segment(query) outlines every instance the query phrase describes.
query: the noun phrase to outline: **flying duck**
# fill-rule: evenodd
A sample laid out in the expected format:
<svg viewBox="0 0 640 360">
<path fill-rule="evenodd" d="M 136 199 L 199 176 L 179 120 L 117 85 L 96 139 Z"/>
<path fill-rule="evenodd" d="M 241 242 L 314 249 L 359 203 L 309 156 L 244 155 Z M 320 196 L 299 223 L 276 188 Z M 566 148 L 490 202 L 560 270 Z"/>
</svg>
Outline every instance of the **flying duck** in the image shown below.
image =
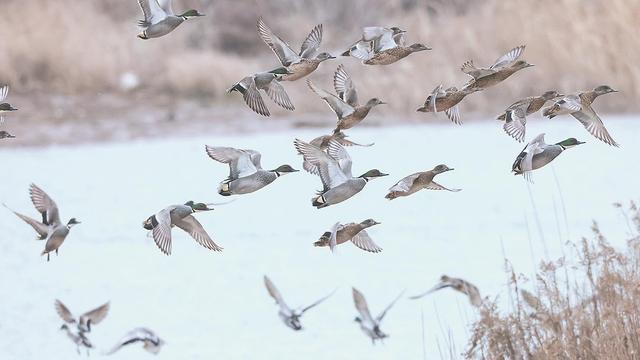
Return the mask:
<svg viewBox="0 0 640 360">
<path fill-rule="evenodd" d="M 263 100 L 259 90 L 264 90 L 272 101 L 283 108 L 291 111 L 296 110 L 284 88 L 277 80 L 286 75 L 292 73 L 284 67 L 280 67 L 270 71 L 253 74 L 244 78 L 227 90 L 227 94 L 236 91 L 243 95 L 244 102 L 255 112 L 266 117 L 270 116 L 270 112 Z"/>
<path fill-rule="evenodd" d="M 546 144 L 544 140 L 545 133 L 543 133 L 534 138 L 518 155 L 512 166 L 513 175 L 523 175 L 525 179 L 530 180 L 530 171 L 546 166 L 566 149 L 585 143 L 579 141 L 574 138 L 570 138 L 555 144 Z"/>
<path fill-rule="evenodd" d="M 100 323 L 107 316 L 109 309 L 109 302 L 106 303 L 96 308 L 86 312 L 76 318 L 70 311 L 61 301 L 56 299 L 54 306 L 57 314 L 59 315 L 66 324 L 76 325 L 79 334 L 91 332 L 91 327 Z"/>
<path fill-rule="evenodd" d="M 523 69 L 534 65 L 530 64 L 523 60 L 518 60 L 525 48 L 525 44 L 512 49 L 504 55 L 499 58 L 488 68 L 476 68 L 471 59 L 462 65 L 461 70 L 472 78 L 462 89 L 468 91 L 480 91 L 495 85 L 503 81 L 516 72 Z"/>
<path fill-rule="evenodd" d="M 569 114 L 582 123 L 589 133 L 598 139 L 610 145 L 618 147 L 619 146 L 611 136 L 605 127 L 602 121 L 591 106 L 594 100 L 599 96 L 617 91 L 606 85 L 601 85 L 592 90 L 565 96 L 557 100 L 552 106 L 547 108 L 543 111 L 543 115 L 552 118 L 559 115 Z"/>
<path fill-rule="evenodd" d="M 315 26 L 302 44 L 301 49 L 299 53 L 294 52 L 290 46 L 278 36 L 274 34 L 270 28 L 265 24 L 264 20 L 260 17 L 257 22 L 258 32 L 261 38 L 271 49 L 278 58 L 280 63 L 290 72 L 279 78 L 279 80 L 286 81 L 294 81 L 306 76 L 316 70 L 321 62 L 330 59 L 336 58 L 327 52 L 320 53 L 316 56 L 314 56 L 320 46 L 322 40 L 323 28 L 321 24 Z"/>
<path fill-rule="evenodd" d="M 375 318 L 373 318 L 369 310 L 369 308 L 363 294 L 355 288 L 352 288 L 353 298 L 355 306 L 360 315 L 355 318 L 355 321 L 359 323 L 361 329 L 371 340 L 373 345 L 375 345 L 376 340 L 382 340 L 389 336 L 380 330 L 380 324 L 386 314 L 391 308 L 400 298 L 404 292 L 404 291 L 397 297 Z"/>
<path fill-rule="evenodd" d="M 218 190 L 219 194 L 225 196 L 251 193 L 261 189 L 274 181 L 282 175 L 298 171 L 287 165 L 282 165 L 273 170 L 264 170 L 261 165 L 261 155 L 258 151 L 246 149 L 237 149 L 229 147 L 215 147 L 206 145 L 205 150 L 209 157 L 216 161 L 229 165 L 230 171 L 228 178 L 221 182 Z"/>
<path fill-rule="evenodd" d="M 136 343 L 142 343 L 145 350 L 153 354 L 158 354 L 165 342 L 152 331 L 143 327 L 138 327 L 126 333 L 111 350 L 110 349 L 105 355 L 111 355 L 128 345 Z"/>
<path fill-rule="evenodd" d="M 187 10 L 183 13 L 178 15 L 174 14 L 172 7 L 172 0 L 138 0 L 138 3 L 143 13 L 144 19 L 138 21 L 138 25 L 144 30 L 136 37 L 143 39 L 157 38 L 166 35 L 176 29 L 182 23 L 190 18 L 194 17 L 205 16 L 194 9 Z"/>
<path fill-rule="evenodd" d="M 323 190 L 319 191 L 318 195 L 312 199 L 312 205 L 318 208 L 322 208 L 339 203 L 348 199 L 362 190 L 370 179 L 389 175 L 383 173 L 376 169 L 372 169 L 357 177 L 353 177 L 351 170 L 352 162 L 350 157 L 346 150 L 335 140 L 329 141 L 327 152 L 322 151 L 321 149 L 296 138 L 294 145 L 299 154 L 303 156 L 304 160 L 303 164 L 306 171 L 319 176 L 323 185 Z"/>
<path fill-rule="evenodd" d="M 553 90 L 544 93 L 540 96 L 534 96 L 525 98 L 517 101 L 508 107 L 497 119 L 498 120 L 506 121 L 503 127 L 505 132 L 519 142 L 523 142 L 525 138 L 526 116 L 536 112 L 542 108 L 546 102 L 562 96 L 564 96 Z"/>
<path fill-rule="evenodd" d="M 468 296 L 470 302 L 473 306 L 478 307 L 482 304 L 482 299 L 479 292 L 478 288 L 474 285 L 465 280 L 457 278 L 453 278 L 446 275 L 442 275 L 439 283 L 434 286 L 434 287 L 423 293 L 415 296 L 410 297 L 410 299 L 418 299 L 423 297 L 436 291 L 446 288 L 451 288 Z"/>
<path fill-rule="evenodd" d="M 279 316 L 286 326 L 296 331 L 302 330 L 303 328 L 300 321 L 301 316 L 307 311 L 323 302 L 335 293 L 335 291 L 311 304 L 303 308 L 291 309 L 285 302 L 279 291 L 268 276 L 264 275 L 264 282 L 269 294 L 276 302 L 279 307 Z"/>
<path fill-rule="evenodd" d="M 143 222 L 143 227 L 150 231 L 157 246 L 165 255 L 170 255 L 172 246 L 172 229 L 175 225 L 190 235 L 197 243 L 206 248 L 218 252 L 224 250 L 214 242 L 197 219 L 191 215 L 197 212 L 209 211 L 214 210 L 206 204 L 189 201 L 182 205 L 172 205 L 163 209 Z"/>
<path fill-rule="evenodd" d="M 384 197 L 390 200 L 400 197 L 408 196 L 422 189 L 437 190 L 445 190 L 453 192 L 461 191 L 461 189 L 449 189 L 433 181 L 434 177 L 439 174 L 449 171 L 454 170 L 446 165 L 442 164 L 436 166 L 431 170 L 417 173 L 407 176 L 402 179 L 389 189 L 389 193 Z"/>
<path fill-rule="evenodd" d="M 47 261 L 50 261 L 50 252 L 55 251 L 57 256 L 58 250 L 68 235 L 71 228 L 80 222 L 72 217 L 65 225 L 61 222 L 57 205 L 44 191 L 34 184 L 31 184 L 29 191 L 32 202 L 37 211 L 42 215 L 42 222 L 36 220 L 25 215 L 15 212 L 3 204 L 8 209 L 21 219 L 31 226 L 35 230 L 38 235 L 37 240 L 46 240 L 45 247 L 41 255 L 47 255 Z"/>
<path fill-rule="evenodd" d="M 335 113 L 338 119 L 337 125 L 334 131 L 336 133 L 342 130 L 348 129 L 356 125 L 364 119 L 373 107 L 385 103 L 377 98 L 373 98 L 367 101 L 364 105 L 360 105 L 355 87 L 351 78 L 347 73 L 342 65 L 339 65 L 334 75 L 334 86 L 337 96 L 317 87 L 309 80 L 306 81 L 310 89 L 326 102 Z"/>
</svg>

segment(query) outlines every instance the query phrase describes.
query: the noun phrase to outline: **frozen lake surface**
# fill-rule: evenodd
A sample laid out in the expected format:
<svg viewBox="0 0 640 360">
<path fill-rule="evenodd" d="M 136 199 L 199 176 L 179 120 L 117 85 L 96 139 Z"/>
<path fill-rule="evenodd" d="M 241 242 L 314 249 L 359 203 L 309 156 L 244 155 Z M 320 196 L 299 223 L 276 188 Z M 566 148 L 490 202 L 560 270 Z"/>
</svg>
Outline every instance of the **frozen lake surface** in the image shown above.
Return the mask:
<svg viewBox="0 0 640 360">
<path fill-rule="evenodd" d="M 2 285 L 0 289 L 0 351 L 3 359 L 74 359 L 75 347 L 59 329 L 61 322 L 52 305 L 59 298 L 77 314 L 111 300 L 110 315 L 90 333 L 97 348 L 92 357 L 111 347 L 125 332 L 138 325 L 152 328 L 167 342 L 158 359 L 422 359 L 421 315 L 424 311 L 427 358 L 438 358 L 438 346 L 445 347 L 450 332 L 459 353 L 464 350 L 475 311 L 461 294 L 445 290 L 418 301 L 401 299 L 385 318 L 381 329 L 391 335 L 383 344 L 372 345 L 353 320 L 356 314 L 351 297 L 351 285 L 364 292 L 373 313 L 377 314 L 404 288 L 410 296 L 434 285 L 441 274 L 465 278 L 478 286 L 482 294 L 506 302 L 503 255 L 507 256 L 519 272 L 530 275 L 536 262 L 561 256 L 560 243 L 589 235 L 593 218 L 599 222 L 605 235 L 618 247 L 629 235 L 623 218 L 610 204 L 638 198 L 639 119 L 605 117 L 609 131 L 622 147 L 612 148 L 590 136 L 577 121 L 569 118 L 530 121 L 527 139 L 544 131 L 549 144 L 572 136 L 588 143 L 564 152 L 553 164 L 534 173 L 532 186 L 510 173 L 511 164 L 523 146 L 505 135 L 497 121 L 472 124 L 353 129 L 350 134 L 353 141 L 377 143 L 371 148 L 350 148 L 355 175 L 375 167 L 392 175 L 372 181 L 360 194 L 341 204 L 317 211 L 309 201 L 320 185 L 319 178 L 304 172 L 286 175 L 264 189 L 196 216 L 225 252 L 221 254 L 203 249 L 183 232 L 174 230 L 173 256 L 162 255 L 141 225 L 143 220 L 165 206 L 188 201 L 219 202 L 229 200 L 217 194 L 218 182 L 227 176 L 228 168 L 206 157 L 204 144 L 261 150 L 263 167 L 273 168 L 286 163 L 303 168 L 292 144 L 294 137 L 308 140 L 320 134 L 307 129 L 267 135 L 227 136 L 214 130 L 200 137 L 101 145 L 0 150 L 3 173 L 0 200 L 15 210 L 37 218 L 27 193 L 29 183 L 35 182 L 57 201 L 64 221 L 73 216 L 81 221 L 49 263 L 39 255 L 45 244 L 37 241 L 31 228 L 5 209 L 0 209 Z M 335 222 L 361 221 L 369 217 L 383 223 L 370 229 L 369 234 L 385 251 L 371 255 L 345 243 L 333 257 L 327 248 L 315 248 L 311 244 Z M 429 169 L 441 162 L 456 169 L 435 179 L 444 186 L 464 189 L 459 193 L 425 191 L 389 202 L 384 198 L 387 188 L 409 173 Z M 338 287 L 337 294 L 301 318 L 306 330 L 296 333 L 285 327 L 277 316 L 277 308 L 263 286 L 262 275 L 268 274 L 291 306 L 307 305 Z M 141 359 L 150 356 L 137 345 L 114 354 L 113 359 Z"/>
</svg>

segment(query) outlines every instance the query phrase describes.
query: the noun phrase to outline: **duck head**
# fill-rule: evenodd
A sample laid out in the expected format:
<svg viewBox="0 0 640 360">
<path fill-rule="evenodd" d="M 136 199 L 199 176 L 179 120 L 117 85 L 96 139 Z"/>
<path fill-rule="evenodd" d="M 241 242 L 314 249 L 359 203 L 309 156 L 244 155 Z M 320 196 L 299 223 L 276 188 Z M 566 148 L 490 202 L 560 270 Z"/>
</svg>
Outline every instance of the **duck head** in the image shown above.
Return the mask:
<svg viewBox="0 0 640 360">
<path fill-rule="evenodd" d="M 7 138 L 15 138 L 15 136 L 11 134 L 6 131 L 2 130 L 4 131 L 0 131 L 0 139 Z"/>
<path fill-rule="evenodd" d="M 151 216 L 143 222 L 143 228 L 147 230 L 152 230 L 158 224 L 156 218 L 155 220 L 155 215 L 153 215 Z"/>
<path fill-rule="evenodd" d="M 369 100 L 368 100 L 365 106 L 371 108 L 372 108 L 378 105 L 385 104 L 387 104 L 378 98 L 373 98 Z"/>
<path fill-rule="evenodd" d="M 314 58 L 320 62 L 331 59 L 335 59 L 335 56 L 332 56 L 330 53 L 324 52 L 320 53 Z"/>
<path fill-rule="evenodd" d="M 67 324 L 63 324 L 59 329 L 60 330 L 68 330 L 69 328 Z"/>
<path fill-rule="evenodd" d="M 387 337 L 389 336 L 386 333 L 382 332 L 379 326 L 377 325 L 373 328 L 375 334 L 378 339 L 383 339 Z"/>
<path fill-rule="evenodd" d="M 565 95 L 561 94 L 554 90 L 550 90 L 552 91 L 547 91 L 541 95 L 541 99 L 542 98 L 547 101 L 560 97 L 564 96 Z"/>
<path fill-rule="evenodd" d="M 356 316 L 354 320 L 355 322 L 362 323 L 362 319 L 360 317 Z"/>
<path fill-rule="evenodd" d="M 444 164 L 442 164 L 435 166 L 432 170 L 433 172 L 437 174 L 442 173 L 449 171 L 454 170 L 453 168 L 449 168 L 448 166 Z"/>
<path fill-rule="evenodd" d="M 69 228 L 70 228 L 76 225 L 82 223 L 78 221 L 77 222 L 76 218 L 72 218 L 68 221 L 67 226 Z"/>
<path fill-rule="evenodd" d="M 406 30 L 404 30 L 398 27 L 395 26 L 390 28 L 392 31 L 394 36 L 399 34 L 406 33 Z"/>
<path fill-rule="evenodd" d="M 416 109 L 417 112 L 430 112 L 430 108 L 429 105 L 431 101 L 431 95 L 429 95 L 425 101 L 425 104 L 422 106 Z"/>
<path fill-rule="evenodd" d="M 292 315 L 289 319 L 288 322 L 289 326 L 293 329 L 297 331 L 298 331 L 302 330 L 302 326 L 300 321 L 300 317 L 296 315 Z"/>
<path fill-rule="evenodd" d="M 420 43 L 417 43 L 410 45 L 409 48 L 412 52 L 415 52 L 427 50 L 432 50 L 432 48 L 426 45 Z"/>
<path fill-rule="evenodd" d="M 184 204 L 184 205 L 189 206 L 192 210 L 193 212 L 204 211 L 209 211 L 214 210 L 213 208 L 209 208 L 207 204 L 201 203 L 196 203 L 193 201 L 189 201 Z"/>
<path fill-rule="evenodd" d="M 146 30 L 143 31 L 136 36 L 139 38 L 145 40 L 149 39 L 149 38 L 146 33 Z"/>
<path fill-rule="evenodd" d="M 314 246 L 318 247 L 329 246 L 330 239 L 331 235 L 331 232 L 326 232 L 321 235 L 321 237 L 317 240 L 319 241 L 314 242 Z"/>
<path fill-rule="evenodd" d="M 376 225 L 381 224 L 381 223 L 374 220 L 370 218 L 371 219 L 367 219 L 362 222 L 361 221 L 361 225 L 365 226 L 366 227 L 370 227 Z"/>
<path fill-rule="evenodd" d="M 359 177 L 364 179 L 368 181 L 374 178 L 379 177 L 385 176 L 389 175 L 381 172 L 377 169 L 372 169 L 361 175 Z"/>
<path fill-rule="evenodd" d="M 611 88 L 610 86 L 606 85 L 602 85 L 595 88 L 594 91 L 597 95 L 601 95 L 613 92 L 618 92 L 618 91 Z"/>
<path fill-rule="evenodd" d="M 564 149 L 570 148 L 581 144 L 584 144 L 585 142 L 578 141 L 577 139 L 573 138 L 569 138 L 567 139 L 562 141 L 556 144 L 557 145 L 559 145 Z"/>
<path fill-rule="evenodd" d="M 14 108 L 8 103 L 1 103 L 0 106 L 0 110 L 3 111 L 15 111 L 19 109 Z"/>
<path fill-rule="evenodd" d="M 524 60 L 518 60 L 513 64 L 511 68 L 517 71 L 518 70 L 525 69 L 523 68 L 533 67 L 534 65 L 529 63 Z"/>
<path fill-rule="evenodd" d="M 270 171 L 276 173 L 277 176 L 281 176 L 281 175 L 294 172 L 298 172 L 300 170 L 296 170 L 289 165 L 284 164 L 286 165 L 282 165 L 275 169 Z"/>
<path fill-rule="evenodd" d="M 178 16 L 186 20 L 192 17 L 198 17 L 203 16 L 205 15 L 200 13 L 196 10 L 192 9 L 186 11 L 180 15 Z"/>
</svg>

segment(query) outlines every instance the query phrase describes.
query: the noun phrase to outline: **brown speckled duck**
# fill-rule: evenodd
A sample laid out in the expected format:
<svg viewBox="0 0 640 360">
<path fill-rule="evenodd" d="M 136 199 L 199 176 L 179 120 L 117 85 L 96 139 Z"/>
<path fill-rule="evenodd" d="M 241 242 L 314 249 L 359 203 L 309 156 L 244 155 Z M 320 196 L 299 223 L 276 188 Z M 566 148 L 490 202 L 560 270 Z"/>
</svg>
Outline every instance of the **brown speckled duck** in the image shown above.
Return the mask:
<svg viewBox="0 0 640 360">
<path fill-rule="evenodd" d="M 342 130 L 351 128 L 363 120 L 368 114 L 373 107 L 385 103 L 377 98 L 371 98 L 365 105 L 360 105 L 358 101 L 358 96 L 353 82 L 341 64 L 337 69 L 334 75 L 334 86 L 337 96 L 317 87 L 309 80 L 306 81 L 310 89 L 323 99 L 336 114 L 338 118 L 337 126 L 334 131 L 336 133 Z"/>
<path fill-rule="evenodd" d="M 400 197 L 403 197 L 411 195 L 422 189 L 437 190 L 445 190 L 453 192 L 461 191 L 461 189 L 449 189 L 433 181 L 434 177 L 439 174 L 449 171 L 454 170 L 443 164 L 439 164 L 431 170 L 423 172 L 419 172 L 405 177 L 389 189 L 389 193 L 384 197 L 390 200 Z"/>
<path fill-rule="evenodd" d="M 476 307 L 480 307 L 482 303 L 482 299 L 478 288 L 474 285 L 463 279 L 450 277 L 446 275 L 442 275 L 439 283 L 429 290 L 422 294 L 410 297 L 410 299 L 418 299 L 436 291 L 446 288 L 451 288 L 455 290 L 468 296 L 469 300 L 472 305 Z"/>
<path fill-rule="evenodd" d="M 433 112 L 435 113 L 444 111 L 447 117 L 455 124 L 461 125 L 462 123 L 458 105 L 467 95 L 474 92 L 469 90 L 459 90 L 455 87 L 451 87 L 445 90 L 442 90 L 442 85 L 438 85 L 427 98 L 422 106 L 417 109 L 418 112 Z"/>
<path fill-rule="evenodd" d="M 540 96 L 534 96 L 525 98 L 517 101 L 508 107 L 503 114 L 497 117 L 497 120 L 505 121 L 503 127 L 505 132 L 519 142 L 523 142 L 525 137 L 526 125 L 526 116 L 536 112 L 542 108 L 546 102 L 554 99 L 558 97 L 564 96 L 553 90 L 544 93 Z"/>
<path fill-rule="evenodd" d="M 272 30 L 265 24 L 263 19 L 259 18 L 257 22 L 258 32 L 261 38 L 272 50 L 278 58 L 282 65 L 288 69 L 290 73 L 283 76 L 278 80 L 287 81 L 292 81 L 297 80 L 308 75 L 317 69 L 319 64 L 326 60 L 336 58 L 327 52 L 320 53 L 316 56 L 314 56 L 318 49 L 322 40 L 323 29 L 322 24 L 316 25 L 309 34 L 303 43 L 299 53 L 294 52 L 286 42 L 272 32 Z"/>
<path fill-rule="evenodd" d="M 427 50 L 431 50 L 431 48 L 421 43 L 416 43 L 409 46 L 405 46 L 405 31 L 398 28 L 368 27 L 363 29 L 363 36 L 361 40 L 355 44 L 346 52 L 342 55 L 348 54 L 362 60 L 365 65 L 388 65 L 396 62 L 406 57 L 415 52 Z"/>
<path fill-rule="evenodd" d="M 370 26 L 362 28 L 362 37 L 357 41 L 347 50 L 340 55 L 345 56 L 353 56 L 360 59 L 367 57 L 369 52 L 374 51 L 380 51 L 384 46 L 393 47 L 394 45 L 404 45 L 405 43 L 406 31 L 395 26 L 389 28 L 378 26 Z"/>
<path fill-rule="evenodd" d="M 353 223 L 343 224 L 337 223 L 332 227 L 330 231 L 325 232 L 313 245 L 317 247 L 330 247 L 331 251 L 333 251 L 337 245 L 350 241 L 357 247 L 365 251 L 375 253 L 381 252 L 382 248 L 375 243 L 368 234 L 365 229 L 380 224 L 380 223 L 372 219 L 368 219 L 359 223 Z"/>
<path fill-rule="evenodd" d="M 488 68 L 479 68 L 475 67 L 472 60 L 467 61 L 462 65 L 461 70 L 472 78 L 463 88 L 463 90 L 480 91 L 495 85 L 503 81 L 519 70 L 529 67 L 534 66 L 523 60 L 518 60 L 525 48 L 525 44 L 512 49 L 504 55 L 496 60 L 495 63 Z"/>
<path fill-rule="evenodd" d="M 398 46 L 381 51 L 376 53 L 372 53 L 370 57 L 363 62 L 364 64 L 369 65 L 387 65 L 392 64 L 416 52 L 427 50 L 432 50 L 432 48 L 420 43 L 416 43 L 409 46 Z"/>
<path fill-rule="evenodd" d="M 617 91 L 606 85 L 601 85 L 592 90 L 569 95 L 563 97 L 557 100 L 552 106 L 547 108 L 543 111 L 543 115 L 552 118 L 559 115 L 569 114 L 581 122 L 586 129 L 596 138 L 610 145 L 618 147 L 618 143 L 613 139 L 605 127 L 602 121 L 593 109 L 591 105 L 598 96 Z"/>
</svg>

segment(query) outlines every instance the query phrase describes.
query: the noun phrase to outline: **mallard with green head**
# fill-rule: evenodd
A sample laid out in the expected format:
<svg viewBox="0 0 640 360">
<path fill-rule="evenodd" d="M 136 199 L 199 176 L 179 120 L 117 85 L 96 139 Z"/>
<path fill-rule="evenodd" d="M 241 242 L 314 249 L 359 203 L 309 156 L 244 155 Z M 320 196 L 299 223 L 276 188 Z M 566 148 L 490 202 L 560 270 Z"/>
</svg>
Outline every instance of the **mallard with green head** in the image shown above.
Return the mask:
<svg viewBox="0 0 640 360">
<path fill-rule="evenodd" d="M 530 172 L 540 168 L 548 164 L 552 161 L 565 150 L 585 143 L 573 138 L 569 138 L 555 144 L 546 144 L 544 138 L 545 134 L 543 133 L 534 138 L 518 155 L 512 166 L 512 170 L 515 175 L 523 175 L 525 179 L 530 180 Z"/>
<path fill-rule="evenodd" d="M 182 23 L 190 18 L 204 16 L 204 15 L 193 9 L 188 10 L 180 14 L 174 14 L 172 7 L 172 0 L 138 0 L 138 3 L 143 13 L 144 19 L 139 21 L 138 24 L 143 30 L 137 37 L 141 39 L 145 39 L 157 38 L 166 35 L 176 29 Z"/>
</svg>

